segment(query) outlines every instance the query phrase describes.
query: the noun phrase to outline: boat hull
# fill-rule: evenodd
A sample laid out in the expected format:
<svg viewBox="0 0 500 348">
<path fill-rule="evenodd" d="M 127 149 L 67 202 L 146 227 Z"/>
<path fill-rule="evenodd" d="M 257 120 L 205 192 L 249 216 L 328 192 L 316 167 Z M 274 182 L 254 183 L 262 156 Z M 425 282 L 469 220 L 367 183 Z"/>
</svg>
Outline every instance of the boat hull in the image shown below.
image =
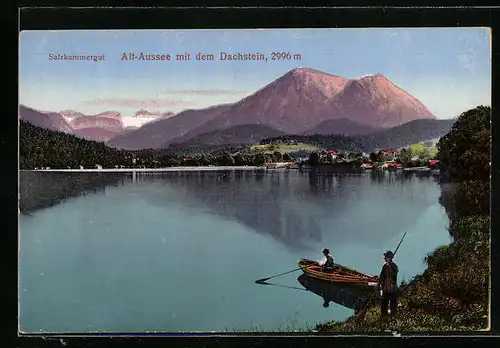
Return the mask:
<svg viewBox="0 0 500 348">
<path fill-rule="evenodd" d="M 303 259 L 298 262 L 299 266 L 305 274 L 312 278 L 333 283 L 339 283 L 365 287 L 376 287 L 378 284 L 378 277 L 371 275 L 367 275 L 339 264 L 335 264 L 335 267 L 330 271 L 323 271 L 316 261 Z"/>
</svg>

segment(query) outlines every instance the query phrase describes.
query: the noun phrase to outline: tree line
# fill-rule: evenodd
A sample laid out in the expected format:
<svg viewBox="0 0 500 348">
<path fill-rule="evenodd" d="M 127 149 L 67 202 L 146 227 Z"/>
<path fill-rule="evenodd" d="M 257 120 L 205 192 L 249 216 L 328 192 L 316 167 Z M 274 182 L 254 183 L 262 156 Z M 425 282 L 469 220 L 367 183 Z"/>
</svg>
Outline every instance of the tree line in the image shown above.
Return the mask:
<svg viewBox="0 0 500 348">
<path fill-rule="evenodd" d="M 434 274 L 440 275 L 437 286 L 441 286 L 442 295 L 449 297 L 448 308 L 444 309 L 448 318 L 453 318 L 458 325 L 486 328 L 489 308 L 490 242 L 490 166 L 491 160 L 490 141 L 491 106 L 479 106 L 461 114 L 454 124 L 451 131 L 439 139 L 437 157 L 440 161 L 442 180 L 451 185 L 451 189 L 443 189 L 440 200 L 449 218 L 449 232 L 454 239 L 450 245 L 439 248 L 427 258 L 428 270 L 428 278 L 432 279 Z"/>
<path fill-rule="evenodd" d="M 34 126 L 20 119 L 20 170 L 32 170 L 38 168 L 66 169 L 93 168 L 100 164 L 103 168 L 114 168 L 118 167 L 133 168 L 159 168 L 177 166 L 207 166 L 211 165 L 222 166 L 261 166 L 268 162 L 289 161 L 294 159 L 288 154 L 283 154 L 278 151 L 268 154 L 250 150 L 247 146 L 216 147 L 210 148 L 190 148 L 148 149 L 137 151 L 130 151 L 120 150 L 106 146 L 104 142 L 91 141 L 68 134 Z"/>
</svg>

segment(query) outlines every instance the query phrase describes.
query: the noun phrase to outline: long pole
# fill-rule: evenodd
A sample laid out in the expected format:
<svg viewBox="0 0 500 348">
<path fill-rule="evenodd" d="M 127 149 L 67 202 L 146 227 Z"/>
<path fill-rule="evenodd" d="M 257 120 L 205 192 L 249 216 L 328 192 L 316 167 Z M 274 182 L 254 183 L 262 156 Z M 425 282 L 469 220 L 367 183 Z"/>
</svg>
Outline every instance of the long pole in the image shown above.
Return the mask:
<svg viewBox="0 0 500 348">
<path fill-rule="evenodd" d="M 256 280 L 255 283 L 260 284 L 262 284 L 266 282 L 267 280 L 278 277 L 279 276 L 297 271 L 303 269 L 300 267 L 286 272 L 285 272 L 269 277 Z M 314 263 L 303 268 L 306 269 L 316 265 L 316 263 Z"/>
<path fill-rule="evenodd" d="M 366 314 L 366 310 L 368 305 L 374 297 L 378 290 L 376 291 L 374 291 L 370 297 L 369 297 L 367 302 L 362 312 L 363 316 L 362 315 L 363 319 L 365 314 Z M 406 235 L 406 232 L 405 232 L 398 245 L 395 250 L 393 254 L 395 256 L 402 242 Z"/>
<path fill-rule="evenodd" d="M 393 254 L 395 256 L 403 240 L 406 235 L 406 231 L 403 236 L 398 245 Z"/>
<path fill-rule="evenodd" d="M 294 272 L 301 269 L 300 267 L 295 269 L 294 269 L 290 271 L 285 272 L 269 277 L 260 279 L 255 281 L 257 283 L 262 283 L 270 279 L 286 274 L 293 272 Z"/>
</svg>

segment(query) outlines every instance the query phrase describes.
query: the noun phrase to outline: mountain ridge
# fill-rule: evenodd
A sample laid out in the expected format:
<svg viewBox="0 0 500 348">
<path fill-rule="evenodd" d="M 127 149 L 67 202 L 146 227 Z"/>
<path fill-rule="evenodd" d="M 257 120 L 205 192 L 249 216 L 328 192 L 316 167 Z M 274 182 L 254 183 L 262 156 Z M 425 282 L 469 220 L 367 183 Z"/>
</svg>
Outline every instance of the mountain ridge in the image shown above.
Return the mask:
<svg viewBox="0 0 500 348">
<path fill-rule="evenodd" d="M 120 116 L 99 114 L 91 116 L 77 117 L 80 113 L 69 110 L 62 111 L 72 120 L 65 119 L 73 129 L 103 127 L 118 134 L 106 136 L 108 145 L 121 149 L 136 150 L 151 148 L 161 148 L 171 143 L 197 142 L 196 137 L 209 133 L 226 139 L 227 132 L 222 130 L 245 125 L 260 125 L 287 134 L 304 134 L 312 129 L 320 129 L 322 125 L 329 125 L 328 133 L 352 134 L 366 134 L 371 129 L 392 128 L 416 119 L 437 119 L 434 115 L 417 99 L 379 73 L 354 79 L 349 79 L 312 68 L 294 68 L 254 92 L 236 102 L 216 105 L 201 109 L 188 109 L 169 117 L 161 117 L 145 124 L 137 129 L 118 132 L 118 128 L 124 129 Z M 58 126 L 71 132 L 62 123 Z M 93 137 L 92 132 L 87 131 L 87 136 Z M 54 123 L 60 123 L 55 116 Z M 248 130 L 252 127 L 242 128 Z M 256 128 L 263 130 L 268 128 Z"/>
<path fill-rule="evenodd" d="M 262 124 L 283 132 L 291 134 L 299 134 L 327 120 L 346 118 L 363 125 L 375 128 L 389 128 L 403 124 L 414 119 L 426 118 L 431 119 L 436 118 L 421 102 L 394 84 L 381 74 L 376 74 L 355 79 L 348 79 L 309 68 L 297 68 L 290 71 L 248 96 L 235 103 L 223 113 L 187 132 L 177 141 L 184 142 L 199 135 L 243 124 Z"/>
<path fill-rule="evenodd" d="M 332 148 L 345 149 L 353 151 L 360 151 L 371 152 L 377 149 L 390 148 L 399 148 L 424 141 L 440 138 L 451 130 L 456 119 L 423 119 L 419 120 L 414 120 L 402 125 L 388 129 L 384 129 L 371 134 L 348 136 L 331 134 L 297 135 L 287 135 L 278 137 L 274 137 L 261 140 L 261 144 L 270 143 L 277 140 L 295 140 L 299 142 L 319 145 L 325 147 Z"/>
</svg>

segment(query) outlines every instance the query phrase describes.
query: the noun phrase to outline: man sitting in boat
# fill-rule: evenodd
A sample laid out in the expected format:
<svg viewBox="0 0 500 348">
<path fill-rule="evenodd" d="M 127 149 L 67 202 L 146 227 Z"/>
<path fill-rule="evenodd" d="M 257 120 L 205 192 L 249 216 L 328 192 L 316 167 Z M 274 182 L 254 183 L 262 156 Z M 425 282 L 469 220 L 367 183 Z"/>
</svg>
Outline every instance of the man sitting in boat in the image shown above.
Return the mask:
<svg viewBox="0 0 500 348">
<path fill-rule="evenodd" d="M 330 254 L 330 252 L 329 250 L 325 248 L 323 251 L 324 258 L 322 260 L 318 261 L 318 264 L 322 267 L 322 271 L 324 272 L 330 270 L 332 270 L 334 266 L 334 262 L 333 258 Z"/>
</svg>

